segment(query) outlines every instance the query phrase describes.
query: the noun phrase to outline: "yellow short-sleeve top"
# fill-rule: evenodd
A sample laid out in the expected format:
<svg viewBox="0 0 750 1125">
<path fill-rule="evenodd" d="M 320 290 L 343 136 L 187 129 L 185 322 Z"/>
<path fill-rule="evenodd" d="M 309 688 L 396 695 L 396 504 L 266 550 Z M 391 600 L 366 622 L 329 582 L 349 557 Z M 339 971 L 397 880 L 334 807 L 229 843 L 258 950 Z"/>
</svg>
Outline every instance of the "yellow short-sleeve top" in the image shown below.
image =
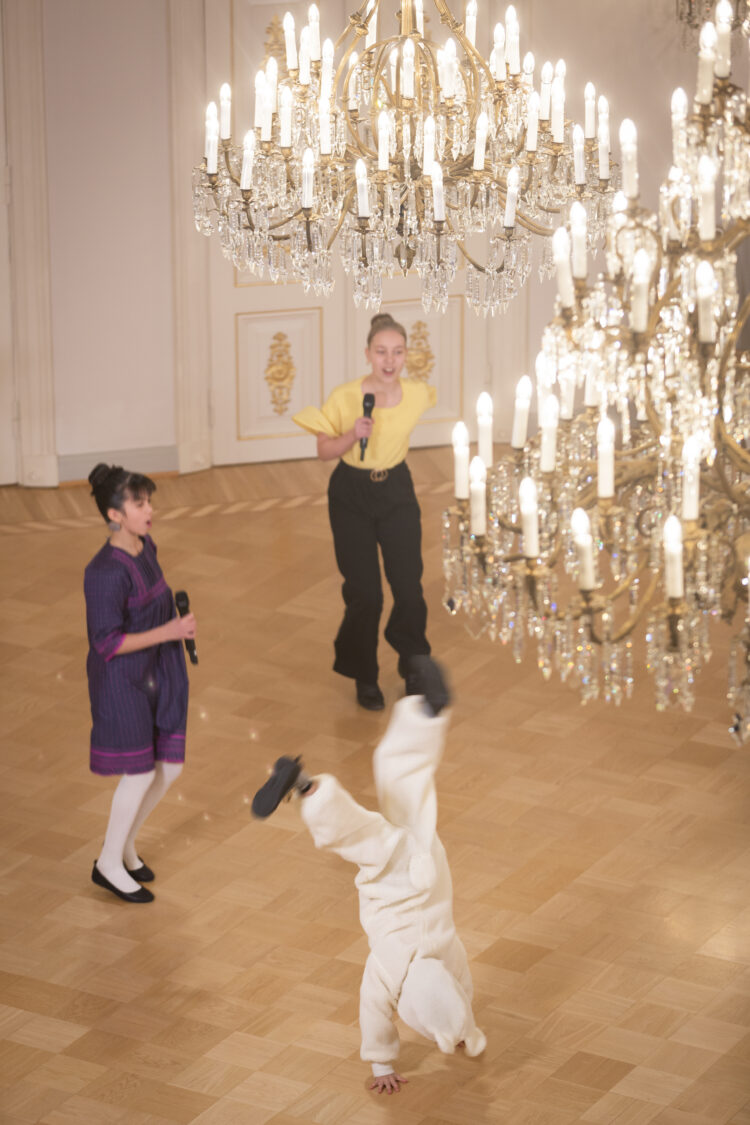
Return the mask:
<svg viewBox="0 0 750 1125">
<path fill-rule="evenodd" d="M 360 460 L 360 449 L 358 441 L 340 459 L 353 467 L 370 470 L 392 468 L 405 459 L 409 446 L 409 438 L 420 417 L 436 403 L 436 389 L 424 382 L 413 380 L 400 380 L 402 399 L 398 406 L 373 409 L 373 430 L 366 449 L 364 460 Z M 321 408 L 307 407 L 293 416 L 293 421 L 308 432 L 334 437 L 351 430 L 355 422 L 363 413 L 363 377 L 336 387 Z"/>
</svg>

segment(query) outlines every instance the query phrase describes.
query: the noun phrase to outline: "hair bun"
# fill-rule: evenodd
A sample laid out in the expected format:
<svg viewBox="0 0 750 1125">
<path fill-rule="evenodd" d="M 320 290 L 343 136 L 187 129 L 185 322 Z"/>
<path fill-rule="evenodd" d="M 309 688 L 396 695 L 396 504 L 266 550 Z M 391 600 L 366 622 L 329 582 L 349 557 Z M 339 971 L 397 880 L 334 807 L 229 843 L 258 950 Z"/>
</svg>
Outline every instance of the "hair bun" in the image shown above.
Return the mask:
<svg viewBox="0 0 750 1125">
<path fill-rule="evenodd" d="M 88 475 L 88 480 L 92 487 L 95 488 L 103 484 L 113 469 L 105 463 L 98 463 Z"/>
<path fill-rule="evenodd" d="M 371 330 L 378 330 L 383 328 L 388 325 L 395 324 L 394 319 L 390 313 L 379 313 L 371 318 Z"/>
</svg>

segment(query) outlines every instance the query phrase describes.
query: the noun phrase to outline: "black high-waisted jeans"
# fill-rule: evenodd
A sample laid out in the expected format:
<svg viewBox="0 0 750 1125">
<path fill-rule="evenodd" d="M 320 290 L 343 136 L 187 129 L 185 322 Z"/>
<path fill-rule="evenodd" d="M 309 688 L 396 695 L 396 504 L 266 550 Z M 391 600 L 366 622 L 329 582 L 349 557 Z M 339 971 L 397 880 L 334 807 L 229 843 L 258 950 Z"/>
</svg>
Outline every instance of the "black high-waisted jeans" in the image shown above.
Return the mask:
<svg viewBox="0 0 750 1125">
<path fill-rule="evenodd" d="M 385 638 L 401 657 L 431 652 L 425 631 L 427 610 L 422 591 L 421 516 L 410 473 L 405 461 L 387 471 L 386 479 L 375 479 L 378 473 L 353 468 L 341 460 L 330 478 L 328 491 L 329 513 L 337 564 L 344 579 L 342 591 L 346 611 L 335 641 L 334 671 L 367 683 L 376 683 L 378 676 L 377 647 L 383 596 L 378 553 L 380 546 L 386 576 L 392 591 L 394 603 L 385 631 Z"/>
</svg>

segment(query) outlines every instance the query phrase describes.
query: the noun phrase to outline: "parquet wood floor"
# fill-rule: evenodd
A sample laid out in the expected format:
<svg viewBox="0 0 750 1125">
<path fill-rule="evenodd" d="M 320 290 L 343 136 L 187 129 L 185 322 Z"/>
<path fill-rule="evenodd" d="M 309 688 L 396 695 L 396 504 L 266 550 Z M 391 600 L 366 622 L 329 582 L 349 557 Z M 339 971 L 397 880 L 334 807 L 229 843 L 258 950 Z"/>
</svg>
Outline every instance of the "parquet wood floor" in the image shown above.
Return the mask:
<svg viewBox="0 0 750 1125">
<path fill-rule="evenodd" d="M 88 877 L 104 829 L 112 784 L 89 773 L 82 569 L 104 538 L 85 487 L 40 492 L 0 489 L 0 729 L 2 737 L 0 828 L 0 1119 L 4 1125 L 485 1125 L 646 1125 L 750 1125 L 750 754 L 729 741 L 725 700 L 726 640 L 721 630 L 692 714 L 654 712 L 647 683 L 623 709 L 579 705 L 577 697 L 485 639 L 475 643 L 441 607 L 440 512 L 450 491 L 450 452 L 436 449 L 411 455 L 424 515 L 426 584 L 433 646 L 450 672 L 456 697 L 449 747 L 439 777 L 440 827 L 454 873 L 456 920 L 472 960 L 478 1021 L 489 1039 L 484 1058 L 447 1057 L 405 1030 L 400 1065 L 410 1084 L 391 1099 L 367 1092 L 368 1069 L 358 1058 L 357 995 L 364 950 L 350 868 L 314 850 L 291 804 L 262 824 L 251 820 L 248 803 L 268 764 L 280 753 L 302 754 L 310 768 L 334 771 L 360 800 L 373 802 L 369 757 L 387 718 L 357 710 L 350 684 L 330 672 L 332 638 L 341 607 L 323 493 L 329 469 L 316 462 L 234 468 L 159 481 L 154 533 L 169 583 L 187 588 L 199 620 L 200 666 L 192 670 L 187 769 L 144 831 L 141 851 L 158 873 L 153 906 L 132 907 L 93 887 Z M 400 694 L 395 658 L 383 645 L 381 683 L 390 702 Z"/>
</svg>

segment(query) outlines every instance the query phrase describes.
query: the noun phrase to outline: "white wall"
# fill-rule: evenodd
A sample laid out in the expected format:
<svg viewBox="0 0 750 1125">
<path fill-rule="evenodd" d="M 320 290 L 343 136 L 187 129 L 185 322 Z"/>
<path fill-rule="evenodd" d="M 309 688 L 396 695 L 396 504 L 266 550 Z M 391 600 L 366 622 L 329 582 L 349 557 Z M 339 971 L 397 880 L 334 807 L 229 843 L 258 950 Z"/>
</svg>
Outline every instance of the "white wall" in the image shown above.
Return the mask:
<svg viewBox="0 0 750 1125">
<path fill-rule="evenodd" d="M 176 468 L 167 19 L 165 0 L 44 0 L 44 44 L 56 431 L 61 480 L 82 478 L 100 453 L 126 461 L 130 467 L 155 471 Z"/>
<path fill-rule="evenodd" d="M 7 176 L 2 37 L 2 20 L 0 12 L 0 484 L 15 482 L 17 478 L 16 448 L 14 428 L 15 396 L 13 373 L 10 261 L 8 213 L 9 193 L 9 180 Z"/>
</svg>

